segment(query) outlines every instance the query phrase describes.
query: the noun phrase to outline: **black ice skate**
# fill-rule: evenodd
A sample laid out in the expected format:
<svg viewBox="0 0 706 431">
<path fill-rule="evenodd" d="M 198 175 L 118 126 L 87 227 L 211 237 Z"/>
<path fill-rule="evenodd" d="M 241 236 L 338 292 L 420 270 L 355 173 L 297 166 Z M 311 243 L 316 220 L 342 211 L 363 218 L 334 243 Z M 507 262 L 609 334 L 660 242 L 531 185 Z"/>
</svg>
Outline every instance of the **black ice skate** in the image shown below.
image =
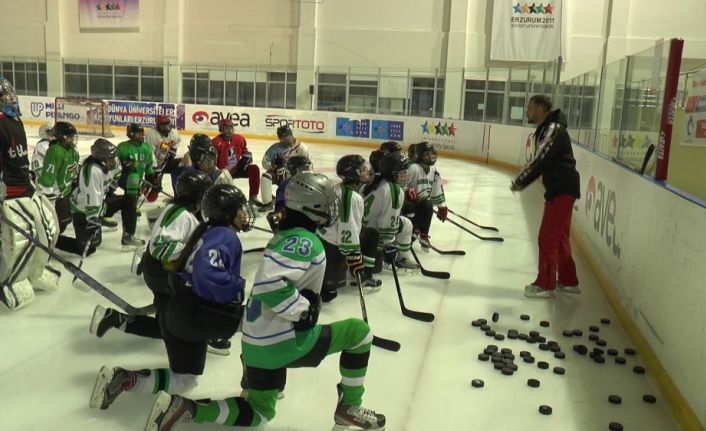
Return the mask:
<svg viewBox="0 0 706 431">
<path fill-rule="evenodd" d="M 145 246 L 145 241 L 140 239 L 135 238 L 133 235 L 127 233 L 123 233 L 121 241 L 123 251 L 133 251 L 138 248 Z"/>
<path fill-rule="evenodd" d="M 208 353 L 210 353 L 224 356 L 228 356 L 230 353 L 231 342 L 226 339 L 220 339 L 216 340 L 210 340 L 208 343 Z"/>
<path fill-rule="evenodd" d="M 380 290 L 382 285 L 382 280 L 374 278 L 372 272 L 372 268 L 366 268 L 361 272 L 361 276 L 363 291 L 363 293 L 367 294 L 376 292 Z M 357 288 L 357 280 L 351 280 L 350 285 Z"/>
<path fill-rule="evenodd" d="M 103 365 L 96 379 L 89 404 L 91 408 L 107 409 L 124 390 L 128 390 L 133 387 L 139 375 L 147 376 L 150 372 L 149 370 L 131 371 L 119 367 L 111 368 Z"/>
<path fill-rule="evenodd" d="M 334 417 L 335 424 L 331 431 L 377 430 L 384 430 L 386 421 L 385 416 L 374 411 L 360 406 L 351 406 L 343 402 L 343 393 L 340 385 L 337 385 L 338 397 L 338 402 Z"/>
<path fill-rule="evenodd" d="M 196 406 L 194 402 L 185 398 L 175 395 L 170 395 L 164 391 L 160 391 L 151 411 L 144 429 L 147 431 L 168 431 L 172 430 L 178 425 L 192 423 L 196 412 Z"/>
<path fill-rule="evenodd" d="M 125 321 L 126 316 L 116 310 L 110 308 L 106 309 L 98 304 L 94 310 L 92 320 L 88 331 L 93 335 L 95 335 L 100 338 L 103 337 L 108 330 L 114 328 L 119 328 Z"/>
</svg>

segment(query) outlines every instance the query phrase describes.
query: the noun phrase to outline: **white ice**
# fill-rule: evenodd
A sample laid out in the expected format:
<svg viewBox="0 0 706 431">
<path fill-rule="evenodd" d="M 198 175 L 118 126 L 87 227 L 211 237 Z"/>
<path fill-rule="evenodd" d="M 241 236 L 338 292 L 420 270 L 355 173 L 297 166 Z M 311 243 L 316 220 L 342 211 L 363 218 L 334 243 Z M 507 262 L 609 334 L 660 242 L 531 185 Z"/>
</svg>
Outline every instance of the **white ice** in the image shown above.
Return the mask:
<svg viewBox="0 0 706 431">
<path fill-rule="evenodd" d="M 384 289 L 365 298 L 372 328 L 378 335 L 399 341 L 403 347 L 397 354 L 373 347 L 368 372 L 364 405 L 386 414 L 389 431 L 410 430 L 607 430 L 610 421 L 622 422 L 626 430 L 675 430 L 679 428 L 650 378 L 650 370 L 643 376 L 632 373 L 632 365 L 641 364 L 640 357 L 629 357 L 627 366 L 614 365 L 612 356 L 601 366 L 571 351 L 574 342 L 594 346 L 587 338 L 589 325 L 599 325 L 601 337 L 620 352 L 630 345 L 582 256 L 576 255 L 582 295 L 561 294 L 556 300 L 531 300 L 523 297 L 523 286 L 534 280 L 537 260 L 536 236 L 542 209 L 541 191 L 534 189 L 513 196 L 508 187 L 511 174 L 488 166 L 441 158 L 437 165 L 447 181 L 445 189 L 450 208 L 480 224 L 498 226 L 505 243 L 483 242 L 447 223 L 434 219 L 431 232 L 433 242 L 438 248 L 465 250 L 467 256 L 457 257 L 418 253 L 426 269 L 451 272 L 451 279 L 446 281 L 408 274 L 400 278 L 407 307 L 436 314 L 434 323 L 424 323 L 402 317 L 391 273 L 383 272 Z M 100 340 L 87 332 L 94 305 L 111 305 L 95 292 L 84 293 L 71 287 L 71 275 L 64 271 L 58 292 L 38 292 L 35 302 L 18 312 L 0 311 L 0 431 L 48 431 L 141 430 L 156 396 L 123 393 L 108 411 L 90 410 L 87 404 L 95 377 L 102 364 L 136 369 L 167 367 L 167 359 L 162 341 L 143 339 L 113 330 Z M 318 368 L 289 370 L 285 398 L 277 404 L 277 417 L 267 426 L 271 430 L 328 430 L 332 426 L 338 378 L 338 356 L 327 358 Z M 133 252 L 120 252 L 120 231 L 104 233 L 103 246 L 83 264 L 85 271 L 134 305 L 142 306 L 152 299 L 142 280 L 128 271 Z M 187 395 L 193 398 L 220 398 L 240 393 L 239 338 L 236 333 L 230 357 L 209 355 L 199 386 Z M 470 325 L 473 319 L 490 318 L 493 312 L 500 313 L 500 321 L 492 326 L 499 332 L 537 330 L 558 341 L 567 356 L 564 361 L 519 340 L 494 341 Z M 309 145 L 316 170 L 333 176 L 337 158 L 352 153 L 368 154 L 371 149 L 329 145 Z M 503 376 L 488 363 L 478 361 L 477 356 L 489 344 L 512 348 L 520 370 L 512 377 Z M 349 287 L 339 293 L 338 299 L 323 309 L 320 320 L 324 323 L 361 315 L 357 291 Z M 567 369 L 565 377 L 520 361 L 518 353 L 528 349 L 536 358 Z M 264 246 L 269 235 L 256 231 L 241 235 L 245 249 Z M 251 283 L 258 265 L 258 255 L 248 254 L 243 259 L 243 276 Z M 249 145 L 258 161 L 270 142 L 250 140 Z M 580 328 L 584 333 L 582 339 L 562 337 L 562 329 Z M 137 237 L 147 238 L 149 231 L 144 217 L 139 220 Z M 551 405 L 554 415 L 544 417 L 537 412 L 539 404 Z M 642 394 L 653 393 L 659 398 L 655 406 L 643 403 Z M 91 140 L 85 137 L 78 144 L 82 156 L 87 155 Z M 539 378 L 542 387 L 533 390 L 526 385 L 527 378 Z M 622 395 L 623 404 L 618 406 L 608 403 L 609 394 Z M 472 378 L 486 381 L 483 390 L 470 387 Z M 480 235 L 494 235 L 452 217 Z M 219 426 L 193 424 L 182 429 L 215 429 Z M 37 139 L 36 128 L 27 127 L 31 147 Z M 539 328 L 539 320 L 551 320 L 551 328 Z M 613 319 L 610 326 L 600 325 L 601 316 Z M 528 323 L 518 319 L 524 313 L 532 315 Z M 256 224 L 266 228 L 266 221 L 261 216 Z M 189 137 L 183 137 L 181 151 L 185 150 Z M 78 256 L 63 255 L 76 264 Z M 247 180 L 237 180 L 246 190 Z"/>
</svg>

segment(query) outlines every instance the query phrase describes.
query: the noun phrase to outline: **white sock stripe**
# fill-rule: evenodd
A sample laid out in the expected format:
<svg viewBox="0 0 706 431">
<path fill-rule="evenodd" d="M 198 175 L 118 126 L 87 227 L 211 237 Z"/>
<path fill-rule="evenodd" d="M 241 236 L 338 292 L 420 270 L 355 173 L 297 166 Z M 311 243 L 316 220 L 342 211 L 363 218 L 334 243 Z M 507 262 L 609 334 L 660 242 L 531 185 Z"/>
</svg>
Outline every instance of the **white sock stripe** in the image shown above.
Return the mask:
<svg viewBox="0 0 706 431">
<path fill-rule="evenodd" d="M 341 380 L 341 384 L 348 386 L 354 387 L 357 386 L 363 386 L 365 381 L 365 377 L 354 378 L 342 377 Z"/>
<path fill-rule="evenodd" d="M 372 343 L 373 339 L 373 335 L 372 332 L 369 331 L 365 338 L 359 343 L 351 348 L 350 350 L 354 350 L 366 344 Z"/>
<path fill-rule="evenodd" d="M 219 413 L 217 417 L 214 422 L 223 425 L 229 416 L 230 410 L 225 400 L 218 400 L 215 402 L 217 402 L 219 409 Z"/>
</svg>

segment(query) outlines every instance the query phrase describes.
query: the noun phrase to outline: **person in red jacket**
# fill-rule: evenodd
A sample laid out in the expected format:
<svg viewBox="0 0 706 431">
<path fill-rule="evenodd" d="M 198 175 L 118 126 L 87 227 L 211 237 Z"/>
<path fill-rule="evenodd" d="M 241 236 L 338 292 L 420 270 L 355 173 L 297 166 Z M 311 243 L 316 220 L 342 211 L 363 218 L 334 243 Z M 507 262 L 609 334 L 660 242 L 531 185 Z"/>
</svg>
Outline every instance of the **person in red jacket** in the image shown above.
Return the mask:
<svg viewBox="0 0 706 431">
<path fill-rule="evenodd" d="M 220 134 L 213 139 L 212 142 L 217 151 L 217 159 L 216 163 L 218 169 L 227 169 L 233 178 L 248 178 L 249 184 L 249 203 L 259 207 L 263 205 L 257 198 L 260 185 L 260 171 L 258 166 L 252 163 L 252 154 L 247 148 L 247 143 L 244 137 L 238 134 L 234 133 L 234 126 L 232 120 L 227 117 L 219 121 L 219 130 Z"/>
</svg>

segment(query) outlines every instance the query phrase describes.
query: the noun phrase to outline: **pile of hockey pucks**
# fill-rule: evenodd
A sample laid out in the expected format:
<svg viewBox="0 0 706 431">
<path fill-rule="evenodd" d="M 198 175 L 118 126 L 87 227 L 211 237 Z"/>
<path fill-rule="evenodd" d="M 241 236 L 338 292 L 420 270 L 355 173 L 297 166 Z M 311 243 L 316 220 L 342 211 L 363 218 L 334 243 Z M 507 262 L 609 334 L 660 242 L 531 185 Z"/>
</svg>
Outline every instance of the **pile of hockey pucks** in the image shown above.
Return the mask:
<svg viewBox="0 0 706 431">
<path fill-rule="evenodd" d="M 614 358 L 614 362 L 619 365 L 624 365 L 628 361 L 614 348 L 607 348 L 608 342 L 600 337 L 600 327 L 596 325 L 588 326 L 588 340 L 596 345 L 589 354 L 589 347 L 583 344 L 573 344 L 573 351 L 582 357 L 586 355 L 596 363 L 601 364 L 606 363 L 606 356 Z M 493 368 L 508 376 L 512 376 L 518 369 L 512 349 L 489 344 L 478 356 L 478 360 L 493 363 Z M 537 330 L 532 330 L 525 333 L 515 329 L 508 329 L 506 335 L 508 340 L 519 340 L 531 345 L 537 344 L 540 351 L 553 353 L 556 359 L 565 359 L 566 355 L 557 341 L 549 340 Z M 481 318 L 473 321 L 472 326 L 478 328 L 487 336 L 503 342 L 505 335 L 493 329 L 492 325 L 485 319 Z M 519 355 L 526 364 L 532 364 L 536 362 L 539 369 L 546 370 L 550 368 L 550 364 L 545 361 L 539 361 L 528 351 L 521 351 Z M 581 329 L 565 329 L 562 333 L 565 338 L 580 338 L 585 334 Z M 618 395 L 612 394 L 607 398 L 610 403 L 618 405 L 622 403 L 622 398 Z M 544 415 L 552 415 L 552 406 L 541 405 L 538 412 Z M 540 388 L 541 382 L 537 379 L 529 379 L 526 384 L 532 388 Z M 644 403 L 654 404 L 657 398 L 650 394 L 644 394 L 643 399 Z M 610 430 L 623 430 L 622 424 L 616 422 L 612 422 L 608 425 Z M 635 365 L 632 371 L 637 374 L 645 374 L 646 370 L 643 366 Z M 484 381 L 475 378 L 472 382 L 472 387 L 479 388 L 484 387 Z M 623 350 L 625 356 L 636 356 L 635 349 L 628 347 Z M 566 371 L 563 367 L 554 366 L 553 373 L 559 375 L 564 375 Z M 497 323 L 500 319 L 499 312 L 494 312 L 491 318 L 492 322 Z M 599 322 L 604 326 L 611 325 L 611 320 L 603 317 Z M 526 314 L 521 314 L 520 321 L 529 322 L 532 318 Z M 550 321 L 540 321 L 540 326 L 547 329 L 551 326 Z"/>
</svg>

